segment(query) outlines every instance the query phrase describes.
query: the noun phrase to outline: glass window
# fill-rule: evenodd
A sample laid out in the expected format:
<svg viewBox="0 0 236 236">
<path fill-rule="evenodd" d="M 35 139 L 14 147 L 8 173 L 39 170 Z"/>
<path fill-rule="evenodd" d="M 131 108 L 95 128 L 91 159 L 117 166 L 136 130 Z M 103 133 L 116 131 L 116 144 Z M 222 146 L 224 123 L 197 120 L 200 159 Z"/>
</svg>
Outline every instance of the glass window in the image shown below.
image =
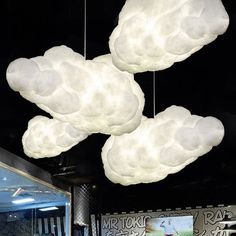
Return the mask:
<svg viewBox="0 0 236 236">
<path fill-rule="evenodd" d="M 12 169 L 13 168 L 7 168 L 0 163 L 0 235 L 19 236 L 70 236 L 70 208 L 71 200 L 70 193 L 59 189 L 45 182 Z"/>
</svg>

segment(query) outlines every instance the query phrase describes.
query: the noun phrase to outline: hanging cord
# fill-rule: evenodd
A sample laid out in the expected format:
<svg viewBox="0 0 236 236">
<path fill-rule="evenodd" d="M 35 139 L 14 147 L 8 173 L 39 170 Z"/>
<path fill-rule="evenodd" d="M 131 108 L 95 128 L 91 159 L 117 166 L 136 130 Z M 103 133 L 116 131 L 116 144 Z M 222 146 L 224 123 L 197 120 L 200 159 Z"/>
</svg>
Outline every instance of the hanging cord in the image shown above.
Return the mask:
<svg viewBox="0 0 236 236">
<path fill-rule="evenodd" d="M 155 117 L 156 113 L 156 75 L 154 70 L 153 75 L 153 119 Z"/>
<path fill-rule="evenodd" d="M 87 0 L 84 0 L 84 57 L 86 61 L 87 47 Z"/>
</svg>

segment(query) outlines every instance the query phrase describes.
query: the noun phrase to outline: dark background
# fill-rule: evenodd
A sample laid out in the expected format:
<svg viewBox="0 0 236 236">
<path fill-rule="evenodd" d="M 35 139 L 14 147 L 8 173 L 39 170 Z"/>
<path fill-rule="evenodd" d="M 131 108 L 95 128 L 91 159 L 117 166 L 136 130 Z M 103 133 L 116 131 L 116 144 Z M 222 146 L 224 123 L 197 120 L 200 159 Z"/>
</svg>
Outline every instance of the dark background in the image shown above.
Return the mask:
<svg viewBox="0 0 236 236">
<path fill-rule="evenodd" d="M 225 129 L 225 136 L 221 144 L 178 173 L 169 176 L 165 179 L 156 183 L 135 185 L 126 187 L 111 183 L 104 175 L 100 153 L 103 145 L 108 136 L 100 134 L 94 134 L 70 150 L 56 157 L 35 160 L 27 157 L 23 152 L 21 138 L 27 127 L 28 121 L 36 115 L 46 115 L 36 105 L 31 103 L 9 88 L 5 75 L 8 64 L 15 59 L 21 57 L 29 58 L 43 54 L 45 50 L 57 45 L 66 45 L 79 53 L 84 54 L 84 0 L 51 1 L 37 0 L 32 1 L 18 0 L 0 0 L 0 109 L 0 146 L 9 151 L 41 167 L 71 186 L 83 184 L 91 185 L 95 201 L 94 212 L 107 212 L 150 209 L 215 204 L 231 204 L 236 202 L 235 190 L 236 186 L 236 80 L 235 76 L 236 32 L 236 0 L 224 0 L 223 3 L 230 17 L 230 24 L 225 34 L 219 37 L 213 42 L 194 54 L 183 62 L 175 63 L 172 67 L 162 71 L 156 72 L 156 112 L 160 112 L 171 105 L 179 105 L 188 109 L 194 114 L 205 116 L 215 116 L 223 122 Z M 103 0 L 97 1 L 87 0 L 87 23 L 86 46 L 87 59 L 92 59 L 97 56 L 109 53 L 108 41 L 111 33 L 117 23 L 119 13 L 125 2 L 124 0 Z M 135 79 L 140 85 L 145 95 L 145 108 L 143 114 L 149 117 L 153 117 L 153 74 L 149 72 L 135 75 Z"/>
</svg>

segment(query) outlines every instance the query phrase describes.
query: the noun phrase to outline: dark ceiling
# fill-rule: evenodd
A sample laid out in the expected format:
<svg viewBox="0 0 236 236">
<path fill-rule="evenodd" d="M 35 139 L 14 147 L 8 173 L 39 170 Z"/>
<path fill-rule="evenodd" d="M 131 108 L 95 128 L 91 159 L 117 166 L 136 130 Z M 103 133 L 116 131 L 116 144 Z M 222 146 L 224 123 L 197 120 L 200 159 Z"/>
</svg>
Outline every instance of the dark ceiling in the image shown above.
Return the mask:
<svg viewBox="0 0 236 236">
<path fill-rule="evenodd" d="M 203 116 L 211 115 L 216 117 L 223 122 L 225 129 L 225 136 L 221 144 L 178 173 L 169 176 L 160 182 L 149 184 L 141 184 L 127 187 L 111 183 L 104 175 L 100 154 L 103 145 L 108 136 L 100 134 L 94 134 L 70 150 L 57 157 L 34 160 L 27 157 L 22 151 L 21 138 L 27 127 L 27 123 L 34 115 L 45 114 L 35 105 L 24 99 L 17 93 L 10 89 L 6 81 L 5 73 L 8 65 L 12 60 L 21 57 L 32 57 L 40 55 L 50 47 L 63 44 L 82 54 L 84 53 L 84 1 L 80 0 L 44 0 L 25 1 L 11 0 L 0 0 L 0 28 L 1 32 L 0 41 L 0 97 L 1 112 L 0 119 L 0 146 L 9 151 L 43 168 L 70 185 L 76 185 L 85 183 L 93 185 L 97 202 L 96 210 L 105 212 L 114 211 L 152 209 L 164 207 L 227 203 L 236 202 L 236 198 L 233 194 L 236 187 L 236 83 L 235 72 L 236 64 L 235 60 L 236 50 L 236 0 L 224 0 L 223 3 L 230 17 L 230 24 L 226 33 L 181 63 L 176 63 L 170 68 L 156 73 L 156 111 L 160 112 L 172 104 L 183 106 L 195 114 Z M 118 15 L 125 1 L 121 0 L 103 0 L 97 1 L 87 0 L 87 19 L 86 50 L 87 58 L 91 59 L 99 55 L 109 53 L 108 42 L 110 34 L 117 23 Z M 153 117 L 153 89 L 152 72 L 135 74 L 135 79 L 140 85 L 145 95 L 146 102 L 144 112 L 144 116 Z"/>
</svg>

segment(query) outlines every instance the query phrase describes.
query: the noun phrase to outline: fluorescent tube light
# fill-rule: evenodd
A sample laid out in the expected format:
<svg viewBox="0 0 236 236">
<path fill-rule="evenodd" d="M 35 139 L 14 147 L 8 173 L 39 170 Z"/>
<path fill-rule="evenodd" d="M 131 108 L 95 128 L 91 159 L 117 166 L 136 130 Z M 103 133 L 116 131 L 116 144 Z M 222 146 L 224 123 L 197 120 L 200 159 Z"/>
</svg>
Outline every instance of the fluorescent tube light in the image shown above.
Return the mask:
<svg viewBox="0 0 236 236">
<path fill-rule="evenodd" d="M 29 203 L 35 201 L 35 199 L 31 198 L 24 198 L 20 199 L 12 201 L 12 203 L 16 204 L 20 204 Z"/>
<path fill-rule="evenodd" d="M 48 207 L 46 208 L 42 208 L 38 210 L 43 211 L 57 210 L 59 208 L 55 207 Z"/>
<path fill-rule="evenodd" d="M 18 195 L 23 191 L 24 191 L 20 186 L 12 195 L 12 197 L 16 197 Z"/>
</svg>

